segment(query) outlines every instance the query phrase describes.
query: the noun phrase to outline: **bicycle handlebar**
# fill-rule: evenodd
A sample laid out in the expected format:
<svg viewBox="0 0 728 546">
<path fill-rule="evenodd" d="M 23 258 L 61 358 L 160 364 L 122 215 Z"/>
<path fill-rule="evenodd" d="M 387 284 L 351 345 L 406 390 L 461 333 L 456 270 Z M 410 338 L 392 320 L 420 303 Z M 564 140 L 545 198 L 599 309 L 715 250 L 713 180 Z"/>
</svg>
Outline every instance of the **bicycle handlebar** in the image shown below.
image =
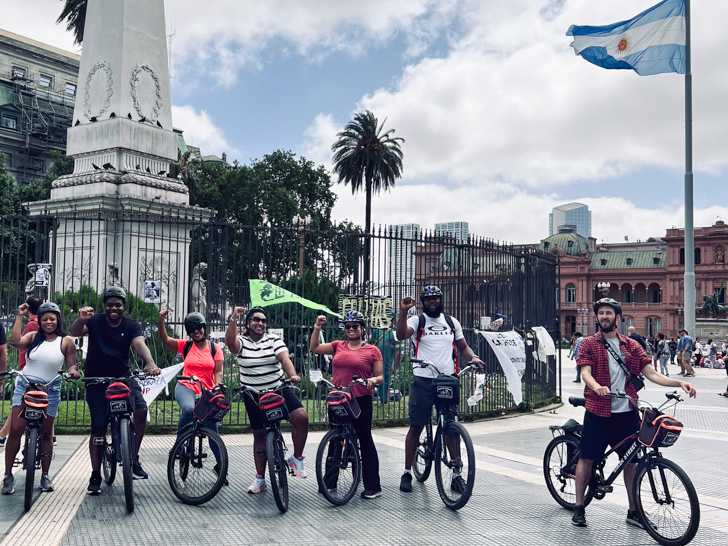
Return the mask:
<svg viewBox="0 0 728 546">
<path fill-rule="evenodd" d="M 333 389 L 339 389 L 349 388 L 356 384 L 359 384 L 366 387 L 368 383 L 363 379 L 355 375 L 354 374 L 352 382 L 347 386 L 336 386 L 331 382 L 322 377 L 320 381 L 324 382 L 328 385 Z"/>
<path fill-rule="evenodd" d="M 64 380 L 70 381 L 74 380 L 71 374 L 61 371 L 59 371 L 57 376 L 49 382 L 45 383 L 41 381 L 32 381 L 19 370 L 8 370 L 4 372 L 0 372 L 0 379 L 9 376 L 19 376 L 23 378 L 26 382 L 31 383 L 37 385 L 41 385 L 50 386 L 52 385 L 61 379 L 66 379 Z"/>
<path fill-rule="evenodd" d="M 146 379 L 153 376 L 145 372 L 138 372 L 128 376 L 118 377 L 85 377 L 81 378 L 81 381 L 88 384 L 89 383 L 101 384 L 119 381 L 122 382 L 129 379 L 133 379 L 138 381 Z"/>
<path fill-rule="evenodd" d="M 412 359 L 410 360 L 413 364 L 417 364 L 419 368 L 427 368 L 429 367 L 439 374 L 443 373 L 432 363 L 419 359 Z M 475 366 L 471 361 L 466 363 L 466 367 L 462 369 L 459 373 L 455 374 L 458 377 L 460 377 L 466 373 L 472 373 L 472 369 L 479 368 L 476 364 Z"/>
<path fill-rule="evenodd" d="M 259 390 L 252 387 L 247 386 L 243 385 L 234 390 L 234 396 L 238 396 L 243 393 L 249 391 L 259 395 L 269 392 L 274 392 L 279 390 L 287 386 L 294 386 L 290 378 L 286 378 L 282 380 L 282 384 L 278 387 L 273 389 L 265 389 Z"/>
<path fill-rule="evenodd" d="M 204 386 L 201 380 L 196 376 L 178 376 L 177 379 L 182 380 L 199 383 L 200 387 L 205 390 L 209 390 L 204 387 Z M 219 390 L 224 394 L 228 393 L 227 392 L 227 386 L 223 383 L 219 383 L 212 388 L 214 389 L 209 389 L 210 391 Z"/>
</svg>

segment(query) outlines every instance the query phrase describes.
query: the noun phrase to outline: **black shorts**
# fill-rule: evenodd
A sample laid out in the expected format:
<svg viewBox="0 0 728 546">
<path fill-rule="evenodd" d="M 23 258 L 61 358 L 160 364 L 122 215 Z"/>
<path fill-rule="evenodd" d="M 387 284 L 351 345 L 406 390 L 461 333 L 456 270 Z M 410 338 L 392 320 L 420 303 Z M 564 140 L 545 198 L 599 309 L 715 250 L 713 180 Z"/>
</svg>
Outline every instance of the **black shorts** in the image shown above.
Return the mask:
<svg viewBox="0 0 728 546">
<path fill-rule="evenodd" d="M 614 447 L 626 438 L 638 431 L 640 424 L 637 412 L 633 410 L 622 413 L 615 413 L 608 417 L 601 417 L 589 412 L 585 412 L 582 436 L 580 446 L 580 457 L 587 460 L 598 461 L 602 459 L 608 445 Z M 626 442 L 616 450 L 621 459 L 632 444 L 630 442 Z"/>
<path fill-rule="evenodd" d="M 261 430 L 265 428 L 260 414 L 260 410 L 258 406 L 258 395 L 248 391 L 243 396 L 244 403 L 248 417 L 250 425 L 253 430 Z M 289 414 L 298 409 L 304 407 L 291 387 L 284 387 L 280 393 L 284 398 Z"/>
<path fill-rule="evenodd" d="M 92 433 L 100 433 L 105 430 L 109 420 L 107 399 L 105 395 L 106 387 L 93 387 L 86 389 L 86 400 L 89 407 L 89 411 L 91 419 L 91 425 Z M 132 398 L 135 410 L 147 409 L 147 405 L 142 393 L 141 388 L 137 382 L 133 380 L 134 386 L 132 390 Z"/>
<path fill-rule="evenodd" d="M 432 385 L 433 379 L 419 376 L 413 376 L 410 384 L 409 397 L 409 422 L 410 426 L 425 426 L 430 420 L 435 399 Z M 453 410 L 457 411 L 457 406 L 453 406 Z"/>
</svg>

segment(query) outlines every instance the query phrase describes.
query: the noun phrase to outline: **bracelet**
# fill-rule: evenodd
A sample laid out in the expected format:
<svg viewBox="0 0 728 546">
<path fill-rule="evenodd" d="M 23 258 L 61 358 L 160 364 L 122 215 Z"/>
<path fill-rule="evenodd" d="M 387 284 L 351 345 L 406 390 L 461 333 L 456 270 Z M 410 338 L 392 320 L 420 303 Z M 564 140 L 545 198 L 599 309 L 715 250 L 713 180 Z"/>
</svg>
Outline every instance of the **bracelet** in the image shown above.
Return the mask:
<svg viewBox="0 0 728 546">
<path fill-rule="evenodd" d="M 314 325 L 314 329 L 321 330 L 321 326 L 317 325 Z"/>
</svg>

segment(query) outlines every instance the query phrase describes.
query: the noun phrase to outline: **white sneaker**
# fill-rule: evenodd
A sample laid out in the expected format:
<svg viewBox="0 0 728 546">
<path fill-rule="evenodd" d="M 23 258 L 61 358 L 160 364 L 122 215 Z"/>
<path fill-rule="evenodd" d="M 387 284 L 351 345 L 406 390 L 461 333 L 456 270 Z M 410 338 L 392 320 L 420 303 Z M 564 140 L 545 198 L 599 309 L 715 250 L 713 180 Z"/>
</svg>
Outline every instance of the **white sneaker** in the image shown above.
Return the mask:
<svg viewBox="0 0 728 546">
<path fill-rule="evenodd" d="M 307 478 L 306 472 L 304 468 L 304 461 L 305 457 L 297 458 L 291 455 L 288 460 L 289 467 L 294 471 L 297 476 L 303 479 Z"/>
<path fill-rule="evenodd" d="M 266 485 L 265 480 L 263 477 L 256 474 L 256 478 L 248 489 L 248 493 L 253 494 L 257 494 L 262 492 L 266 490 Z"/>
</svg>

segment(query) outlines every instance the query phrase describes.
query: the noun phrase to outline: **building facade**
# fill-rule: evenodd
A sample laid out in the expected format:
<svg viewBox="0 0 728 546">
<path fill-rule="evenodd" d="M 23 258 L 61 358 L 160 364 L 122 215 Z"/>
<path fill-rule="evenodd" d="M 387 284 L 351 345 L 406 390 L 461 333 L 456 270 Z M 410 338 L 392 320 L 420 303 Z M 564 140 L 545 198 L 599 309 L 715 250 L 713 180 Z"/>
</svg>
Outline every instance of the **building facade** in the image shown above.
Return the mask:
<svg viewBox="0 0 728 546">
<path fill-rule="evenodd" d="M 574 202 L 554 207 L 549 215 L 549 235 L 555 235 L 563 228 L 568 228 L 580 235 L 587 238 L 591 237 L 591 212 L 586 205 Z"/>
<path fill-rule="evenodd" d="M 65 152 L 67 139 L 66 131 L 73 123 L 73 113 L 78 87 L 80 56 L 4 30 L 0 29 L 0 150 L 4 153 L 8 171 L 19 183 L 24 184 L 41 178 L 52 163 L 51 154 L 54 150 Z"/>
<path fill-rule="evenodd" d="M 469 222 L 445 222 L 443 223 L 436 223 L 434 231 L 435 235 L 439 235 L 454 238 L 456 243 L 463 244 L 468 241 L 469 231 Z"/>
<path fill-rule="evenodd" d="M 646 242 L 596 245 L 596 239 L 583 237 L 569 228 L 563 228 L 560 232 L 541 241 L 539 249 L 559 256 L 560 266 L 559 294 L 561 303 L 560 322 L 562 334 L 567 337 L 578 330 L 585 334 L 595 333 L 597 326 L 591 304 L 605 294 L 620 302 L 623 312 L 620 330 L 624 333 L 629 326 L 634 326 L 639 334 L 650 337 L 661 331 L 668 337 L 675 337 L 684 324 L 684 229 L 668 229 L 663 239 L 650 239 Z M 728 268 L 725 263 L 728 246 L 728 225 L 719 221 L 711 227 L 695 228 L 695 244 L 696 300 L 701 308 L 705 297 L 712 297 L 717 291 L 719 303 L 725 302 L 725 291 L 721 287 L 728 287 Z"/>
<path fill-rule="evenodd" d="M 400 224 L 387 226 L 387 278 L 390 284 L 394 302 L 399 302 L 404 297 L 410 294 L 415 278 L 415 253 L 421 230 L 419 224 Z"/>
</svg>

